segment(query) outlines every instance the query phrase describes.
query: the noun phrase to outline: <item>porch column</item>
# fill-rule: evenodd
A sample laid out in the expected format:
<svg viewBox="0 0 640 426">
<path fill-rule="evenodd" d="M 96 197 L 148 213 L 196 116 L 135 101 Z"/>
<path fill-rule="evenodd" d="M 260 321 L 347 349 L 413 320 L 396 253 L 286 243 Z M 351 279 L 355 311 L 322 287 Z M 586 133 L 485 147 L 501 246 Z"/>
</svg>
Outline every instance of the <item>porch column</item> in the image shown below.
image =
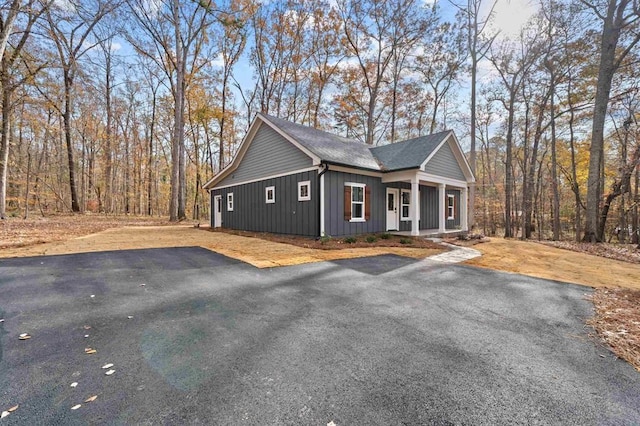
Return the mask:
<svg viewBox="0 0 640 426">
<path fill-rule="evenodd" d="M 420 236 L 419 227 L 419 202 L 420 204 L 419 195 L 419 181 L 416 175 L 411 180 L 411 219 L 412 226 L 411 233 L 412 236 Z"/>
<path fill-rule="evenodd" d="M 462 231 L 468 231 L 468 213 L 469 209 L 468 202 L 468 188 L 466 187 L 461 190 L 461 198 L 460 215 Z"/>
<path fill-rule="evenodd" d="M 439 223 L 438 232 L 442 234 L 446 232 L 446 205 L 445 207 L 446 197 L 445 184 L 441 183 L 438 186 L 438 201 Z"/>
</svg>

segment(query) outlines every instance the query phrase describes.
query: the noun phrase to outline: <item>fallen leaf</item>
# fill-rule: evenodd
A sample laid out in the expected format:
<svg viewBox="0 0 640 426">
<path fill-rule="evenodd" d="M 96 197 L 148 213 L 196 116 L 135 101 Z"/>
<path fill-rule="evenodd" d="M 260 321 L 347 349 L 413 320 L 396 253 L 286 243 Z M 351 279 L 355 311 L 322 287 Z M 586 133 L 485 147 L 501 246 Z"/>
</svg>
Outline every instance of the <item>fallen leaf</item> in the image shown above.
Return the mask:
<svg viewBox="0 0 640 426">
<path fill-rule="evenodd" d="M 89 297 L 94 298 L 95 298 L 95 295 L 92 295 Z"/>
<path fill-rule="evenodd" d="M 84 338 L 88 338 L 90 336 L 88 335 L 84 335 Z"/>
<path fill-rule="evenodd" d="M 103 366 L 102 365 L 102 369 L 108 369 L 112 367 L 113 367 L 113 365 L 115 364 L 109 363 L 107 364 Z"/>
<path fill-rule="evenodd" d="M 143 287 L 147 285 L 143 283 L 144 284 L 141 284 L 139 285 Z"/>
<path fill-rule="evenodd" d="M 129 319 L 133 319 L 135 317 L 131 316 L 126 317 Z"/>
<path fill-rule="evenodd" d="M 95 396 L 92 396 L 85 400 L 84 402 L 87 403 L 95 401 L 97 399 L 97 395 L 93 395 Z"/>
<path fill-rule="evenodd" d="M 19 340 L 26 340 L 31 338 L 31 336 L 27 333 L 23 333 L 19 335 Z"/>
<path fill-rule="evenodd" d="M 0 319 L 0 323 L 3 323 L 5 320 L 4 319 Z"/>
<path fill-rule="evenodd" d="M 97 350 L 93 349 L 90 350 L 85 352 L 87 354 L 96 354 L 97 352 Z"/>
<path fill-rule="evenodd" d="M 7 410 L 7 411 L 11 413 L 12 412 L 16 411 L 19 407 L 19 405 L 16 405 L 12 407 Z"/>
<path fill-rule="evenodd" d="M 81 407 L 81 404 L 78 404 L 72 407 L 71 406 L 71 410 L 76 410 Z"/>
<path fill-rule="evenodd" d="M 87 330 L 91 329 L 91 326 L 87 325 L 83 325 L 85 326 L 83 327 L 86 331 Z"/>
<path fill-rule="evenodd" d="M 115 370 L 109 370 L 104 374 L 107 375 L 111 375 L 115 373 Z"/>
<path fill-rule="evenodd" d="M 0 415 L 0 419 L 6 417 L 10 414 L 8 411 L 2 411 L 2 413 Z"/>
<path fill-rule="evenodd" d="M 327 426 L 335 426 L 337 425 L 333 422 L 335 421 L 332 421 L 328 423 Z"/>
<path fill-rule="evenodd" d="M 73 382 L 70 386 L 73 388 L 75 388 L 78 384 L 78 382 Z"/>
</svg>

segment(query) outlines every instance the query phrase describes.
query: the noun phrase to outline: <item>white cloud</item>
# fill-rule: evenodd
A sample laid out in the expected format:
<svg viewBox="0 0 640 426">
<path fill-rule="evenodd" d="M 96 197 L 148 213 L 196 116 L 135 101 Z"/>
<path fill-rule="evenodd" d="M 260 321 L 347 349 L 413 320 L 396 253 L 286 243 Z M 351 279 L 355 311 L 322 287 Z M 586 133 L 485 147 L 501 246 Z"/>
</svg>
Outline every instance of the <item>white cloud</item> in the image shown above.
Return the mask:
<svg viewBox="0 0 640 426">
<path fill-rule="evenodd" d="M 223 68 L 225 63 L 224 64 L 224 59 L 221 53 L 217 57 L 210 62 L 211 66 L 219 68 Z"/>
<path fill-rule="evenodd" d="M 498 0 L 494 9 L 494 13 L 491 25 L 494 30 L 500 30 L 500 38 L 509 38 L 513 39 L 518 37 L 522 28 L 527 22 L 538 10 L 538 6 L 527 0 Z"/>
</svg>

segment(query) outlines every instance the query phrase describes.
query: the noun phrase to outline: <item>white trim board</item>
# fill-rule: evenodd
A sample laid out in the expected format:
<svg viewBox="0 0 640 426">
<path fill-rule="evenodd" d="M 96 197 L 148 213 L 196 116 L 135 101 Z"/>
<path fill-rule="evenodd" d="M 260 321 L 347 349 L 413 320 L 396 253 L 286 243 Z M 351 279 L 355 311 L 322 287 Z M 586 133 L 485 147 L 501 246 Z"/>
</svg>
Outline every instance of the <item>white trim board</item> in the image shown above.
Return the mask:
<svg viewBox="0 0 640 426">
<path fill-rule="evenodd" d="M 271 179 L 282 177 L 296 174 L 311 171 L 318 170 L 318 166 L 314 166 L 303 169 L 299 169 L 294 171 L 286 172 L 280 174 L 267 176 L 246 181 L 239 182 L 227 185 L 219 186 L 215 186 L 208 189 L 210 192 L 215 190 L 228 188 L 246 184 L 258 182 L 266 180 Z"/>
</svg>

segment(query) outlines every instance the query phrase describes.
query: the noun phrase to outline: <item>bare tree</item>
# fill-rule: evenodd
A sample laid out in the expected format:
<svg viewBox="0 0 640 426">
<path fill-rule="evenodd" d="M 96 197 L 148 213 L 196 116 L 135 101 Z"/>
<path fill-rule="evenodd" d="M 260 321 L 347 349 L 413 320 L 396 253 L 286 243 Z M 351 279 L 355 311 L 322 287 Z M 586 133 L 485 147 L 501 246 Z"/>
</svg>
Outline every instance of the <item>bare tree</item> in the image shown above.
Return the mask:
<svg viewBox="0 0 640 426">
<path fill-rule="evenodd" d="M 20 8 L 22 2 L 14 0 L 6 17 L 0 15 L 0 82 L 2 93 L 2 123 L 0 132 L 0 219 L 4 219 L 6 214 L 6 204 L 9 151 L 9 143 L 11 127 L 12 97 L 15 90 L 40 71 L 44 65 L 32 63 L 28 60 L 23 61 L 25 66 L 21 67 L 22 75 L 15 75 L 17 61 L 22 59 L 22 53 L 26 43 L 30 36 L 34 24 L 50 5 L 52 1 L 39 2 L 33 0 L 24 5 L 24 10 Z M 26 18 L 25 24 L 17 36 L 16 43 L 10 46 L 9 55 L 5 54 L 14 23 L 17 18 L 18 14 L 24 14 Z"/>
<path fill-rule="evenodd" d="M 169 207 L 170 221 L 178 221 L 186 218 L 185 128 L 185 94 L 191 78 L 199 72 L 209 61 L 203 60 L 204 52 L 208 46 L 208 30 L 218 12 L 211 9 L 203 2 L 181 2 L 177 0 L 163 0 L 156 2 L 149 2 L 145 0 L 126 0 L 130 8 L 134 26 L 128 34 L 127 39 L 139 53 L 146 56 L 156 63 L 164 72 L 170 85 L 174 103 L 174 122 L 171 146 L 171 193 Z M 140 37 L 139 27 L 146 37 Z"/>
<path fill-rule="evenodd" d="M 424 82 L 428 85 L 433 96 L 433 104 L 431 120 L 429 131 L 433 134 L 438 126 L 437 116 L 440 106 L 457 81 L 460 75 L 464 70 L 464 66 L 467 60 L 467 45 L 463 28 L 456 24 L 445 23 L 425 33 L 424 52 L 417 57 L 415 68 L 422 76 Z"/>
<path fill-rule="evenodd" d="M 409 52 L 412 45 L 421 34 L 424 22 L 420 17 L 420 6 L 417 0 L 343 0 L 338 5 L 349 54 L 357 60 L 358 68 L 368 96 L 362 103 L 363 115 L 367 118 L 364 130 L 364 139 L 367 144 L 373 145 L 376 139 L 375 135 L 379 110 L 384 107 L 380 103 L 383 89 L 390 84 L 387 78 L 390 66 L 396 61 Z"/>
<path fill-rule="evenodd" d="M 505 238 L 514 237 L 512 225 L 514 180 L 513 169 L 513 158 L 514 132 L 516 108 L 516 103 L 523 84 L 524 79 L 533 63 L 535 56 L 529 49 L 529 41 L 521 38 L 516 45 L 508 40 L 503 41 L 500 45 L 492 49 L 489 59 L 493 64 L 499 75 L 507 96 L 498 99 L 506 110 L 507 114 L 506 133 L 505 183 Z"/>
<path fill-rule="evenodd" d="M 640 3 L 632 0 L 603 0 L 599 2 L 582 1 L 602 22 L 602 28 L 599 52 L 598 78 L 597 83 L 593 117 L 587 190 L 585 226 L 583 240 L 587 242 L 602 242 L 605 236 L 599 231 L 605 228 L 599 221 L 602 215 L 599 215 L 602 183 L 603 183 L 604 145 L 604 133 L 607 111 L 614 77 L 624 60 L 640 40 L 640 35 L 635 28 L 640 19 Z"/>
<path fill-rule="evenodd" d="M 74 107 L 74 83 L 79 70 L 79 62 L 84 55 L 99 43 L 94 40 L 89 41 L 94 28 L 104 17 L 119 5 L 115 2 L 99 0 L 92 2 L 71 0 L 64 4 L 49 8 L 46 15 L 48 24 L 49 34 L 55 46 L 62 71 L 64 90 L 64 98 L 62 106 L 55 105 L 63 120 L 65 142 L 67 153 L 70 192 L 71 196 L 71 208 L 73 212 L 80 212 L 82 209 L 79 203 L 77 187 L 72 131 L 72 115 Z"/>
<path fill-rule="evenodd" d="M 470 166 L 474 174 L 477 172 L 476 164 L 477 160 L 476 145 L 476 126 L 477 81 L 478 65 L 480 60 L 484 58 L 489 51 L 494 40 L 497 34 L 487 37 L 487 26 L 491 19 L 497 0 L 489 0 L 488 13 L 484 14 L 481 11 L 485 9 L 487 0 L 467 0 L 466 6 L 464 6 L 453 3 L 460 11 L 466 19 L 467 37 L 467 47 L 470 60 L 471 93 L 470 106 L 470 153 L 469 160 Z M 468 219 L 470 228 L 473 229 L 475 219 L 475 187 L 471 186 L 469 192 L 469 210 Z"/>
</svg>

